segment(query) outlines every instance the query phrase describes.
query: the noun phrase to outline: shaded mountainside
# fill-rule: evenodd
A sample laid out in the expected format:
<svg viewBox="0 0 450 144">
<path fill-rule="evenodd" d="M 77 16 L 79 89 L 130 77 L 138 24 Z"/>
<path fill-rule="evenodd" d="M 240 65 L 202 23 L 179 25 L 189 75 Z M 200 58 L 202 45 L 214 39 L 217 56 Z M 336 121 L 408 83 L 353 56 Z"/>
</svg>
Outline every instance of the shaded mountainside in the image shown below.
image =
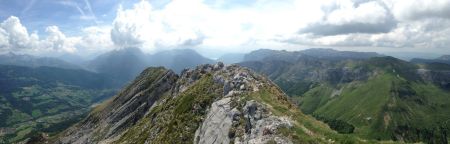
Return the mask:
<svg viewBox="0 0 450 144">
<path fill-rule="evenodd" d="M 77 70 L 48 67 L 42 67 L 34 68 L 18 66 L 6 66 L 0 65 L 0 143 L 10 143 L 20 141 L 38 134 L 39 132 L 54 133 L 58 132 L 68 127 L 69 125 L 79 121 L 83 114 L 88 112 L 90 105 L 114 95 L 115 91 L 113 87 L 109 85 L 110 79 L 98 74 L 82 70 Z"/>
<path fill-rule="evenodd" d="M 246 69 L 235 65 L 225 66 L 221 63 L 213 65 L 201 65 L 194 69 L 185 70 L 178 76 L 173 71 L 160 67 L 146 69 L 128 86 L 117 95 L 94 108 L 88 116 L 82 121 L 49 140 L 52 143 L 333 143 L 350 143 L 363 142 L 350 136 L 338 134 L 330 129 L 325 125 L 302 113 L 287 100 L 287 96 L 269 80 Z"/>
<path fill-rule="evenodd" d="M 146 55 L 138 48 L 128 48 L 126 49 L 115 50 L 101 55 L 92 60 L 87 63 L 87 68 L 93 71 L 106 75 L 111 78 L 116 80 L 118 85 L 122 85 L 131 80 L 149 65 L 146 59 Z"/>
<path fill-rule="evenodd" d="M 138 48 L 126 48 L 112 51 L 99 56 L 95 59 L 89 62 L 87 67 L 92 70 L 100 73 L 105 74 L 117 80 L 119 85 L 125 85 L 134 78 L 142 71 L 147 67 L 152 66 L 163 66 L 173 70 L 179 74 L 183 69 L 187 68 L 191 68 L 201 64 L 213 63 L 213 61 L 202 56 L 195 51 L 190 49 L 179 49 L 166 51 L 162 51 L 154 54 L 146 54 Z"/>
<path fill-rule="evenodd" d="M 268 59 L 257 61 L 246 61 L 239 64 L 266 75 L 276 83 L 296 102 L 304 113 L 309 114 L 329 124 L 331 128 L 343 133 L 351 133 L 364 138 L 384 140 L 396 140 L 410 142 L 424 141 L 428 143 L 446 143 L 450 135 L 446 135 L 450 129 L 448 122 L 450 118 L 450 104 L 449 97 L 450 75 L 449 66 L 444 64 L 423 64 L 419 65 L 400 60 L 392 57 L 377 57 L 366 59 L 349 59 L 339 60 L 313 57 L 307 58 L 303 57 L 293 61 L 286 61 L 282 59 Z"/>
</svg>

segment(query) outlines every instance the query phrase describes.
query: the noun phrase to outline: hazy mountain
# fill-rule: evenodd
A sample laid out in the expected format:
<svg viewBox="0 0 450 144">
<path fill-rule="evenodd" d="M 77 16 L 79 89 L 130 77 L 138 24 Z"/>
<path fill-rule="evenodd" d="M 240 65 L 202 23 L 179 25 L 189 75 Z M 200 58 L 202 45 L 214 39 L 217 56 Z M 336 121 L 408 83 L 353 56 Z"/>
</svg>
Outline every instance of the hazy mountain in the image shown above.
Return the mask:
<svg viewBox="0 0 450 144">
<path fill-rule="evenodd" d="M 259 49 L 261 50 L 256 50 L 249 53 L 244 56 L 244 61 L 250 61 L 269 60 L 276 60 L 293 61 L 297 60 L 300 57 L 304 55 L 299 52 L 290 52 L 283 50 L 282 51 L 266 49 Z"/>
<path fill-rule="evenodd" d="M 361 52 L 343 51 L 339 51 L 331 49 L 315 48 L 311 49 L 308 49 L 300 51 L 291 51 L 293 52 L 282 50 L 281 51 L 277 50 L 263 49 L 253 51 L 248 54 L 247 53 L 244 57 L 244 61 L 251 61 L 270 60 L 293 61 L 295 61 L 301 57 L 311 57 L 327 59 L 333 59 L 337 60 L 344 59 L 367 59 L 373 57 L 378 57 L 383 56 L 377 53 L 371 52 Z"/>
<path fill-rule="evenodd" d="M 3 65 L 13 65 L 17 66 L 36 67 L 44 66 L 70 69 L 81 69 L 81 67 L 77 65 L 61 60 L 56 58 L 46 57 L 38 57 L 30 55 L 21 54 L 7 53 L 8 54 L 0 55 L 0 64 Z"/>
<path fill-rule="evenodd" d="M 232 64 L 242 62 L 244 59 L 245 54 L 239 53 L 230 53 L 228 54 L 222 55 L 221 57 L 216 60 L 222 62 L 224 63 L 227 64 Z"/>
<path fill-rule="evenodd" d="M 105 74 L 119 81 L 123 84 L 130 81 L 135 77 L 143 70 L 147 67 L 152 66 L 163 66 L 167 68 L 171 69 L 178 73 L 180 73 L 183 69 L 188 68 L 194 67 L 199 64 L 213 63 L 213 61 L 209 59 L 205 58 L 193 50 L 189 49 L 178 49 L 158 52 L 154 54 L 146 54 L 142 52 L 139 48 L 127 48 L 125 49 L 115 50 L 101 55 L 89 62 L 88 67 L 89 68 L 97 72 Z"/>
<path fill-rule="evenodd" d="M 443 56 L 433 59 L 429 59 L 415 58 L 411 59 L 411 62 L 416 63 L 441 63 L 450 64 L 450 55 L 443 55 Z"/>
<path fill-rule="evenodd" d="M 299 52 L 306 55 L 311 56 L 318 58 L 335 59 L 366 59 L 374 57 L 377 57 L 384 56 L 374 52 L 364 52 L 344 51 L 339 51 L 331 49 L 319 48 L 315 48 L 311 49 L 307 49 Z"/>
<path fill-rule="evenodd" d="M 36 135 L 40 132 L 53 133 L 61 131 L 79 120 L 88 111 L 91 104 L 98 102 L 115 94 L 114 88 L 110 84 L 110 79 L 98 74 L 82 70 L 65 69 L 50 67 L 40 67 L 34 68 L 18 66 L 4 65 L 0 65 L 0 131 L 2 131 L 0 137 L 0 143 L 14 143 Z"/>
<path fill-rule="evenodd" d="M 147 56 L 147 60 L 149 61 L 151 67 L 152 66 L 163 66 L 167 68 L 171 69 L 177 73 L 181 73 L 182 70 L 188 68 L 192 68 L 200 64 L 209 64 L 214 63 L 214 61 L 210 59 L 204 57 L 198 53 L 194 50 L 190 49 L 175 49 L 173 50 L 163 51 Z"/>
<path fill-rule="evenodd" d="M 114 50 L 104 54 L 100 55 L 94 59 L 88 62 L 87 67 L 88 68 L 96 72 L 104 74 L 116 80 L 122 85 L 132 79 L 148 66 L 149 66 L 149 62 L 147 60 L 147 55 L 142 52 L 139 48 L 128 48 L 124 49 Z"/>
<path fill-rule="evenodd" d="M 56 58 L 63 60 L 70 63 L 82 66 L 88 61 L 88 58 L 83 57 L 79 55 L 73 54 L 64 54 L 56 57 Z"/>
<path fill-rule="evenodd" d="M 394 140 L 413 142 L 424 141 L 428 143 L 447 143 L 448 137 L 447 133 L 450 129 L 450 125 L 444 122 L 450 119 L 450 101 L 446 100 L 450 95 L 450 66 L 445 64 L 434 64 L 418 65 L 391 57 L 375 57 L 367 59 L 331 59 L 320 57 L 302 57 L 295 61 L 289 61 L 268 59 L 257 61 L 243 62 L 239 64 L 266 75 L 276 83 L 296 102 L 302 111 L 315 117 L 329 124 L 334 129 L 341 133 L 353 133 L 361 137 L 369 139 Z"/>
<path fill-rule="evenodd" d="M 196 68 L 185 71 L 180 75 L 161 67 L 147 69 L 119 94 L 93 109 L 91 113 L 84 120 L 53 138 L 49 138 L 49 142 L 58 143 L 254 143 L 326 143 L 330 141 L 338 143 L 360 143 L 364 141 L 354 137 L 341 135 L 334 132 L 325 125 L 303 114 L 287 100 L 287 96 L 276 86 L 267 79 L 248 70 L 235 65 L 225 67 L 220 63 L 215 65 L 201 65 Z"/>
<path fill-rule="evenodd" d="M 437 59 L 445 61 L 450 61 L 450 55 L 444 55 L 438 58 Z"/>
</svg>

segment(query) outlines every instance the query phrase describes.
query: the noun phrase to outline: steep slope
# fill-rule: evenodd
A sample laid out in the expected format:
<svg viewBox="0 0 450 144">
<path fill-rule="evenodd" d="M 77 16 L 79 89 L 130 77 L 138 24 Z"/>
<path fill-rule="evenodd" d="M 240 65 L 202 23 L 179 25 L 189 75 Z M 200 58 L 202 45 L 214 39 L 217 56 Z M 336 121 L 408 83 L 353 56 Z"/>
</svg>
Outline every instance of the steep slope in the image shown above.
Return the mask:
<svg viewBox="0 0 450 144">
<path fill-rule="evenodd" d="M 267 75 L 295 100 L 302 111 L 326 122 L 334 129 L 342 133 L 353 133 L 364 138 L 374 139 L 395 140 L 411 142 L 423 141 L 431 143 L 446 143 L 449 136 L 447 134 L 450 128 L 446 121 L 450 119 L 448 110 L 450 105 L 450 101 L 446 100 L 450 96 L 449 92 L 450 76 L 449 66 L 444 64 L 430 64 L 418 65 L 400 60 L 392 57 L 374 57 L 366 60 L 362 59 L 346 60 L 334 60 L 319 58 L 300 58 L 296 61 L 268 60 L 245 62 L 240 64 Z"/>
<path fill-rule="evenodd" d="M 0 66 L 0 143 L 9 143 L 16 142 L 35 135 L 39 132 L 53 133 L 58 132 L 66 128 L 71 124 L 79 120 L 82 115 L 88 112 L 90 105 L 113 95 L 115 91 L 109 84 L 110 80 L 102 75 L 82 70 L 63 69 L 50 67 L 41 67 L 35 68 L 16 66 Z"/>
<path fill-rule="evenodd" d="M 338 134 L 330 129 L 325 125 L 303 114 L 293 105 L 287 99 L 280 89 L 267 79 L 237 65 L 225 66 L 221 63 L 214 65 L 201 65 L 194 69 L 184 70 L 179 77 L 173 72 L 160 67 L 146 69 L 135 81 L 116 96 L 93 109 L 86 119 L 50 140 L 54 143 L 232 143 L 322 143 L 335 142 L 340 143 L 361 141 L 352 137 Z"/>
<path fill-rule="evenodd" d="M 22 55 L 11 53 L 7 53 L 9 54 L 0 55 L 0 64 L 3 65 L 12 65 L 19 66 L 34 67 L 38 67 L 43 66 L 60 68 L 69 69 L 83 69 L 79 66 L 62 60 L 56 58 L 44 57 L 37 57 L 29 55 Z"/>
</svg>

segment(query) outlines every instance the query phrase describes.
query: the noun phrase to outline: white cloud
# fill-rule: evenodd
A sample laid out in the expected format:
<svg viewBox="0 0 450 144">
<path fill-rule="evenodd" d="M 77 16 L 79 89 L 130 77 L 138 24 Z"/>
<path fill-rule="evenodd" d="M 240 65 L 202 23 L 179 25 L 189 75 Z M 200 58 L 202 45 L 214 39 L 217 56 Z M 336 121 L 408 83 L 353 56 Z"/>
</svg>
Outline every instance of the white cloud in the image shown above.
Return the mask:
<svg viewBox="0 0 450 144">
<path fill-rule="evenodd" d="M 20 49 L 27 48 L 28 46 L 29 38 L 30 40 L 29 35 L 26 28 L 21 24 L 19 18 L 15 17 L 16 16 L 11 16 L 0 24 L 0 26 L 3 32 L 1 32 L 4 38 L 2 39 L 7 39 L 8 41 L 8 45 L 5 47 L 8 47 L 10 49 Z"/>
<path fill-rule="evenodd" d="M 352 2 L 348 0 L 349 1 L 338 1 L 341 2 L 336 4 L 339 8 L 333 11 L 326 16 L 326 22 L 330 24 L 337 25 L 341 25 L 351 23 L 364 23 L 373 24 L 384 23 L 389 16 L 388 15 L 387 10 L 380 5 L 377 1 L 373 1 L 365 3 L 360 4 L 358 7 L 354 7 L 355 3 Z"/>
<path fill-rule="evenodd" d="M 56 26 L 50 26 L 45 29 L 46 37 L 42 39 L 39 36 L 36 32 L 29 34 L 26 28 L 22 25 L 18 17 L 11 16 L 0 24 L 0 53 L 8 52 L 9 51 L 14 52 L 25 53 L 29 53 L 41 55 L 53 55 L 59 53 L 93 52 L 105 51 L 113 48 L 113 44 L 110 38 L 111 27 L 88 27 L 83 29 L 81 36 L 67 36 Z"/>
<path fill-rule="evenodd" d="M 317 21 L 300 30 L 300 33 L 312 33 L 312 34 L 329 36 L 334 35 L 338 35 L 354 33 L 385 33 L 390 31 L 395 28 L 396 24 L 397 24 L 390 12 L 385 7 L 383 3 L 379 1 L 363 1 L 342 0 L 338 1 L 333 1 L 329 2 L 321 3 L 321 8 L 324 14 L 322 20 Z"/>
<path fill-rule="evenodd" d="M 75 46 L 80 51 L 88 53 L 97 53 L 107 51 L 113 49 L 114 49 L 114 44 L 112 40 L 111 39 L 111 27 L 107 26 L 100 27 L 94 26 L 90 27 L 87 27 L 82 30 L 83 33 L 79 43 Z"/>
<path fill-rule="evenodd" d="M 410 20 L 414 20 L 434 18 L 441 18 L 450 19 L 450 1 L 448 0 L 410 0 L 406 1 L 398 0 L 384 0 L 384 1 L 388 7 L 389 6 L 393 13 L 395 17 L 399 20 L 405 21 Z"/>
<path fill-rule="evenodd" d="M 50 50 L 63 51 L 64 51 L 72 53 L 76 51 L 74 44 L 80 39 L 76 38 L 68 38 L 61 32 L 57 26 L 50 26 L 46 28 L 46 31 L 48 34 L 47 38 L 43 41 L 45 44 L 49 44 L 45 47 L 52 49 Z"/>
<path fill-rule="evenodd" d="M 204 12 L 201 5 L 195 5 L 195 3 L 186 3 L 183 1 L 175 1 L 166 6 L 165 10 L 153 10 L 150 4 L 144 0 L 134 5 L 133 9 L 125 9 L 119 8 L 117 15 L 113 23 L 113 27 L 111 31 L 111 38 L 114 43 L 115 44 L 120 47 L 144 47 L 152 49 L 156 47 L 173 47 L 185 44 L 190 45 L 194 45 L 202 43 L 203 34 L 197 29 L 201 26 L 196 24 L 201 24 L 201 16 L 199 12 Z"/>
<path fill-rule="evenodd" d="M 4 29 L 0 27 L 0 50 L 8 48 L 9 42 L 8 34 Z"/>
<path fill-rule="evenodd" d="M 174 0 L 161 7 L 154 7 L 147 1 L 141 1 L 135 4 L 130 8 L 119 8 L 111 25 L 86 27 L 80 29 L 80 33 L 74 36 L 65 34 L 55 26 L 47 27 L 46 36 L 41 37 L 35 32 L 29 34 L 18 18 L 12 17 L 4 21 L 0 28 L 0 49 L 4 50 L 41 51 L 47 51 L 81 53 L 97 53 L 116 48 L 135 47 L 140 47 L 147 51 L 151 51 L 181 47 L 190 47 L 208 49 L 218 49 L 237 52 L 248 51 L 260 48 L 285 49 L 295 49 L 307 47 L 366 47 L 370 51 L 379 47 L 394 48 L 412 48 L 420 50 L 438 50 L 450 52 L 447 47 L 450 43 L 450 0 L 427 1 L 423 0 L 404 1 L 384 0 L 292 0 L 285 1 L 261 0 L 235 6 L 231 2 L 224 1 L 206 2 L 202 0 Z M 81 9 L 80 13 L 88 18 L 94 12 L 85 15 Z"/>
</svg>

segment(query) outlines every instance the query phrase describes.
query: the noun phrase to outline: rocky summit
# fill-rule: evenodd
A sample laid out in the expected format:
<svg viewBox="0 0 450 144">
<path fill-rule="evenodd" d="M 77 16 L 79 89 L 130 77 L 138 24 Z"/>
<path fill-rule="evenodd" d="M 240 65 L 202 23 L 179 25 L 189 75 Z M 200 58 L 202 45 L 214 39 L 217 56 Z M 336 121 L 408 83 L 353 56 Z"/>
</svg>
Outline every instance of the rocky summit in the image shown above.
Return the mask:
<svg viewBox="0 0 450 144">
<path fill-rule="evenodd" d="M 222 62 L 213 65 L 209 64 L 198 66 L 194 69 L 186 69 L 179 75 L 162 67 L 148 68 L 141 73 L 135 80 L 118 94 L 105 102 L 96 106 L 84 120 L 55 136 L 41 141 L 45 141 L 49 143 L 76 143 L 80 144 L 89 143 L 208 143 L 294 143 L 306 143 L 315 142 L 323 143 L 353 141 L 360 141 L 351 137 L 340 135 L 330 129 L 324 124 L 310 117 L 303 114 L 292 104 L 287 100 L 287 96 L 273 83 L 268 79 L 249 70 L 236 65 L 225 66 Z"/>
</svg>

